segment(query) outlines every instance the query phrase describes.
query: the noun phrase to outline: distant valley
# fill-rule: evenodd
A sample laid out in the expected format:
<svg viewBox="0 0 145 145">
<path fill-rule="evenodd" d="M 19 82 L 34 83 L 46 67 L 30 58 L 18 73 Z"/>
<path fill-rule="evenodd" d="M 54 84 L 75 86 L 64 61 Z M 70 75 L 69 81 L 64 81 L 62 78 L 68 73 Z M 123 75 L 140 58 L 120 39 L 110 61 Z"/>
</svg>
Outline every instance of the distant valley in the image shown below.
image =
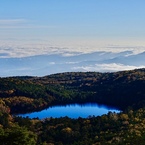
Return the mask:
<svg viewBox="0 0 145 145">
<path fill-rule="evenodd" d="M 129 70 L 137 68 L 141 68 L 145 67 L 145 52 L 137 54 L 133 54 L 133 52 L 131 51 L 125 51 L 117 53 L 101 51 L 97 51 L 99 52 L 95 52 L 83 54 L 75 54 L 71 56 L 65 56 L 61 54 L 39 55 L 19 58 L 0 58 L 0 62 L 1 70 L 0 77 L 13 76 L 24 76 L 28 75 L 35 76 L 44 76 L 50 74 L 65 72 L 74 72 L 80 71 L 85 72 L 89 71 L 106 72 L 111 72 L 125 70 Z"/>
</svg>

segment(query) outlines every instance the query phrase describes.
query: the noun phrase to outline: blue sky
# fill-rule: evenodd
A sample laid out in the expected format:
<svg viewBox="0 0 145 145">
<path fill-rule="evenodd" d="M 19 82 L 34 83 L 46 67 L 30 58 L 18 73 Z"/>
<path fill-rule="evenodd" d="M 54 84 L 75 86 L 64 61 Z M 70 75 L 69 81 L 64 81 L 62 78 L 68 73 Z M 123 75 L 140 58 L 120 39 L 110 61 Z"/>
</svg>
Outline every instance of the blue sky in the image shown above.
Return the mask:
<svg viewBox="0 0 145 145">
<path fill-rule="evenodd" d="M 0 39 L 1 45 L 5 47 L 1 47 L 1 52 L 5 53 L 4 49 L 7 46 L 12 47 L 13 51 L 17 51 L 19 47 L 23 47 L 23 51 L 27 46 L 35 46 L 40 47 L 57 46 L 58 44 L 62 47 L 70 46 L 75 44 L 81 46 L 83 52 L 83 47 L 91 47 L 96 50 L 102 45 L 118 45 L 135 47 L 141 46 L 145 46 L 144 40 L 145 38 L 145 1 L 143 0 L 0 0 Z M 103 49 L 104 46 L 100 47 Z M 73 49 L 75 50 L 75 46 Z"/>
</svg>

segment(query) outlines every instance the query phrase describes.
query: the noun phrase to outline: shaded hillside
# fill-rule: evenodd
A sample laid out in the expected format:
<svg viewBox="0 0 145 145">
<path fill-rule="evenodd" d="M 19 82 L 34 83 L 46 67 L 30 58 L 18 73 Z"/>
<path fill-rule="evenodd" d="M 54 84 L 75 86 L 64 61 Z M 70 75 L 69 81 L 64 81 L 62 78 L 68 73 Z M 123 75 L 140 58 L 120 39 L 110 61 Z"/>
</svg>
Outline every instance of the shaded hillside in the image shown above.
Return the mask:
<svg viewBox="0 0 145 145">
<path fill-rule="evenodd" d="M 94 102 L 113 106 L 123 110 L 130 106 L 130 107 L 137 108 L 144 106 L 145 98 L 145 88 L 144 90 L 145 82 L 145 69 L 140 69 L 136 70 L 126 71 L 111 73 L 84 72 L 69 72 L 56 74 L 43 77 L 34 77 L 26 76 L 18 77 L 0 78 L 0 97 L 11 109 L 12 113 L 17 113 L 38 110 L 43 109 L 49 106 L 56 104 L 79 103 Z"/>
<path fill-rule="evenodd" d="M 134 105 L 134 107 L 142 104 L 143 106 L 143 101 L 145 97 L 145 92 L 144 88 L 145 84 L 145 69 L 138 69 L 140 70 L 125 71 L 113 73 L 102 73 L 90 72 L 84 73 L 80 72 L 64 73 L 47 76 L 40 79 L 40 78 L 36 79 L 32 79 L 33 82 L 37 83 L 40 81 L 43 85 L 47 86 L 51 93 L 55 96 L 59 95 L 58 99 L 60 100 L 67 101 L 73 101 L 81 103 L 86 102 L 94 102 L 101 103 L 118 107 L 122 109 L 127 108 L 125 107 Z M 64 95 L 63 92 L 67 92 Z"/>
</svg>

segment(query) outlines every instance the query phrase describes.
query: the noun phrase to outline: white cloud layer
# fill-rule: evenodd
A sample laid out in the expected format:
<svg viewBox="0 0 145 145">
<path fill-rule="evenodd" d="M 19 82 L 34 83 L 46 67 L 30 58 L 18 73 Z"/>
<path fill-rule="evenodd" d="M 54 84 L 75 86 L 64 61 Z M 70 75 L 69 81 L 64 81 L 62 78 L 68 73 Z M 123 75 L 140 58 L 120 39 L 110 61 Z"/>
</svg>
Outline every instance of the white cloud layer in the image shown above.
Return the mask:
<svg viewBox="0 0 145 145">
<path fill-rule="evenodd" d="M 90 71 L 105 72 L 112 72 L 116 71 L 129 70 L 143 68 L 145 68 L 145 66 L 134 66 L 119 64 L 115 63 L 112 63 L 108 64 L 97 64 L 88 66 L 74 67 L 73 66 L 72 70 L 77 71 Z"/>
<path fill-rule="evenodd" d="M 57 42 L 55 46 L 53 42 L 52 44 L 51 41 L 39 41 L 35 40 L 35 42 L 27 42 L 27 44 L 24 40 L 24 42 L 20 41 L 10 40 L 9 41 L 8 43 L 4 41 L 0 41 L 0 58 L 13 57 L 24 57 L 37 55 L 50 54 L 62 54 L 62 55 L 67 57 L 84 53 L 88 53 L 100 51 L 112 52 L 116 53 L 117 52 L 129 51 L 133 51 L 134 54 L 137 54 L 145 51 L 145 46 L 107 46 L 109 45 L 103 46 L 104 45 L 96 46 L 83 46 L 75 45 L 77 46 L 63 45 L 57 45 Z"/>
</svg>

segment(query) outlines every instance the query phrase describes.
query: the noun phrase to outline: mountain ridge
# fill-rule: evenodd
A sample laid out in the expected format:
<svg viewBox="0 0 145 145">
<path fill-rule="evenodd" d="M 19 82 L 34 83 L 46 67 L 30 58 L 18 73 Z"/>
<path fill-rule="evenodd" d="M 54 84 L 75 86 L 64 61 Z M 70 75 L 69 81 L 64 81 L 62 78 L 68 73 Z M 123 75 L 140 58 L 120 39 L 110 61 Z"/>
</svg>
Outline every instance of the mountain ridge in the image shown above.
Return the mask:
<svg viewBox="0 0 145 145">
<path fill-rule="evenodd" d="M 107 65 L 106 70 L 110 72 L 113 71 L 117 71 L 122 70 L 127 68 L 129 69 L 133 69 L 143 67 L 145 66 L 145 52 L 143 53 L 138 54 L 134 55 L 132 51 L 126 51 L 117 53 L 101 51 L 99 52 L 95 52 L 84 54 L 80 54 L 73 56 L 63 56 L 63 54 L 59 54 L 41 55 L 28 57 L 20 58 L 0 58 L 0 64 L 2 69 L 0 75 L 3 76 L 31 75 L 36 76 L 43 76 L 49 74 L 59 73 L 69 71 L 69 72 L 76 71 L 96 71 L 105 72 L 104 64 Z M 119 67 L 112 67 L 112 64 L 114 64 Z"/>
</svg>

